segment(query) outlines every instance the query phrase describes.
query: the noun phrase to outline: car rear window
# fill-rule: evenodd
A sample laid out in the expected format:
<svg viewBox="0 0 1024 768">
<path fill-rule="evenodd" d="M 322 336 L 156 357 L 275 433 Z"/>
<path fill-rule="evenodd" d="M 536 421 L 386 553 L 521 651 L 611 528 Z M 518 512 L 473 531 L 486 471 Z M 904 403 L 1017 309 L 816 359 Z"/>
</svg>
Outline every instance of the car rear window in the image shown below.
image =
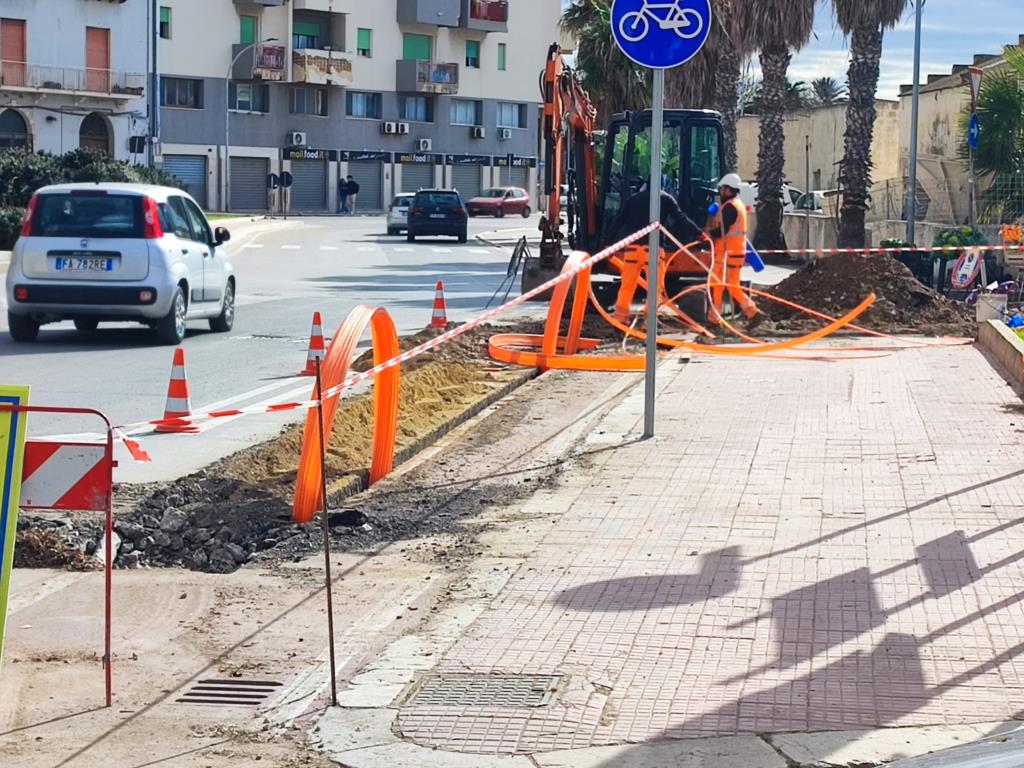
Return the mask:
<svg viewBox="0 0 1024 768">
<path fill-rule="evenodd" d="M 411 197 L 401 197 L 395 199 L 394 204 L 397 207 L 407 207 L 411 205 L 412 199 Z"/>
<path fill-rule="evenodd" d="M 452 206 L 461 205 L 461 201 L 459 197 L 456 193 L 440 192 L 432 192 L 428 193 L 418 193 L 416 197 L 416 203 L 419 205 L 447 205 Z"/>
<path fill-rule="evenodd" d="M 33 233 L 38 236 L 54 237 L 113 238 L 139 238 L 143 236 L 143 224 L 141 198 L 137 196 L 121 195 L 77 195 L 65 194 L 49 194 L 40 196 L 34 222 Z"/>
</svg>

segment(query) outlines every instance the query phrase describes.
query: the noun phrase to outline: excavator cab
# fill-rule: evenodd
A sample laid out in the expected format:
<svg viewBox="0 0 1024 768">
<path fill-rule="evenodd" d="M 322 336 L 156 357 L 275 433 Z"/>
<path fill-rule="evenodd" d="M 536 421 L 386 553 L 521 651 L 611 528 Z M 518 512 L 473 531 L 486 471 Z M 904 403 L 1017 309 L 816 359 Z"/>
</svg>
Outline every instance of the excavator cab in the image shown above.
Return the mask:
<svg viewBox="0 0 1024 768">
<path fill-rule="evenodd" d="M 717 181 L 727 172 L 722 163 L 722 125 L 718 113 L 709 111 L 666 109 L 662 149 L 662 189 L 674 197 L 682 210 L 698 225 L 705 225 L 708 208 L 717 198 Z M 597 203 L 599 225 L 579 239 L 585 250 L 595 252 L 615 242 L 619 233 L 615 231 L 623 206 L 650 181 L 651 153 L 652 111 L 646 110 L 616 114 L 612 120 L 603 143 L 602 164 Z"/>
</svg>

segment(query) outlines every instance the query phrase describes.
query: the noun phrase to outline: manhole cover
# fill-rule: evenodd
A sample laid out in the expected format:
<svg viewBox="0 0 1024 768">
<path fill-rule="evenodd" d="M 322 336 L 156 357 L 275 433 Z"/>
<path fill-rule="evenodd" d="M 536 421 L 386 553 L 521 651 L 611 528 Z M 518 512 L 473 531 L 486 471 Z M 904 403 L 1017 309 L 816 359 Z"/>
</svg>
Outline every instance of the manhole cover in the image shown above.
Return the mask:
<svg viewBox="0 0 1024 768">
<path fill-rule="evenodd" d="M 428 676 L 409 702 L 409 706 L 440 707 L 542 707 L 550 703 L 562 679 L 559 675 L 477 675 L 453 674 Z"/>
<path fill-rule="evenodd" d="M 180 703 L 207 704 L 226 706 L 255 706 L 265 702 L 283 684 L 275 681 L 263 681 L 239 679 L 209 679 L 200 681 L 175 701 Z"/>
</svg>

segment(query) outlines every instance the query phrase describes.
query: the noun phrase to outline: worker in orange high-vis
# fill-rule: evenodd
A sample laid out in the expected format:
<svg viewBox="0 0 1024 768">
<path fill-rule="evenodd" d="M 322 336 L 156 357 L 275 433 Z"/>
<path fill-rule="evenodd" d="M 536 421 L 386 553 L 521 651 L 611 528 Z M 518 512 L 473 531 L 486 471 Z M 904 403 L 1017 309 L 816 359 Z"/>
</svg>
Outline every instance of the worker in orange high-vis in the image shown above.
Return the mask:
<svg viewBox="0 0 1024 768">
<path fill-rule="evenodd" d="M 711 288 L 713 305 L 709 313 L 709 322 L 721 325 L 724 295 L 728 291 L 733 303 L 746 315 L 748 329 L 755 327 L 763 318 L 759 310 L 741 286 L 741 272 L 747 257 L 747 232 L 748 218 L 746 208 L 740 198 L 741 178 L 736 174 L 728 174 L 719 181 L 720 206 L 717 216 L 717 226 L 708 233 L 715 243 L 715 268 L 709 278 Z"/>
</svg>

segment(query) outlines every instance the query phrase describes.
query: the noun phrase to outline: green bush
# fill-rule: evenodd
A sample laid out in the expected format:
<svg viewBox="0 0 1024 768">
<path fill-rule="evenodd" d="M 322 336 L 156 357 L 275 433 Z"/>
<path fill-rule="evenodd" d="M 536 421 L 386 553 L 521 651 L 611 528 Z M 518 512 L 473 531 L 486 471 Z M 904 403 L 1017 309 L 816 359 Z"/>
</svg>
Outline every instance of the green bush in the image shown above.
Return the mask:
<svg viewBox="0 0 1024 768">
<path fill-rule="evenodd" d="M 0 251 L 11 250 L 21 230 L 24 214 L 23 209 L 17 208 L 0 208 Z"/>
<path fill-rule="evenodd" d="M 935 238 L 933 243 L 933 247 L 985 246 L 989 244 L 982 232 L 973 227 L 965 226 L 942 230 Z"/>
</svg>

